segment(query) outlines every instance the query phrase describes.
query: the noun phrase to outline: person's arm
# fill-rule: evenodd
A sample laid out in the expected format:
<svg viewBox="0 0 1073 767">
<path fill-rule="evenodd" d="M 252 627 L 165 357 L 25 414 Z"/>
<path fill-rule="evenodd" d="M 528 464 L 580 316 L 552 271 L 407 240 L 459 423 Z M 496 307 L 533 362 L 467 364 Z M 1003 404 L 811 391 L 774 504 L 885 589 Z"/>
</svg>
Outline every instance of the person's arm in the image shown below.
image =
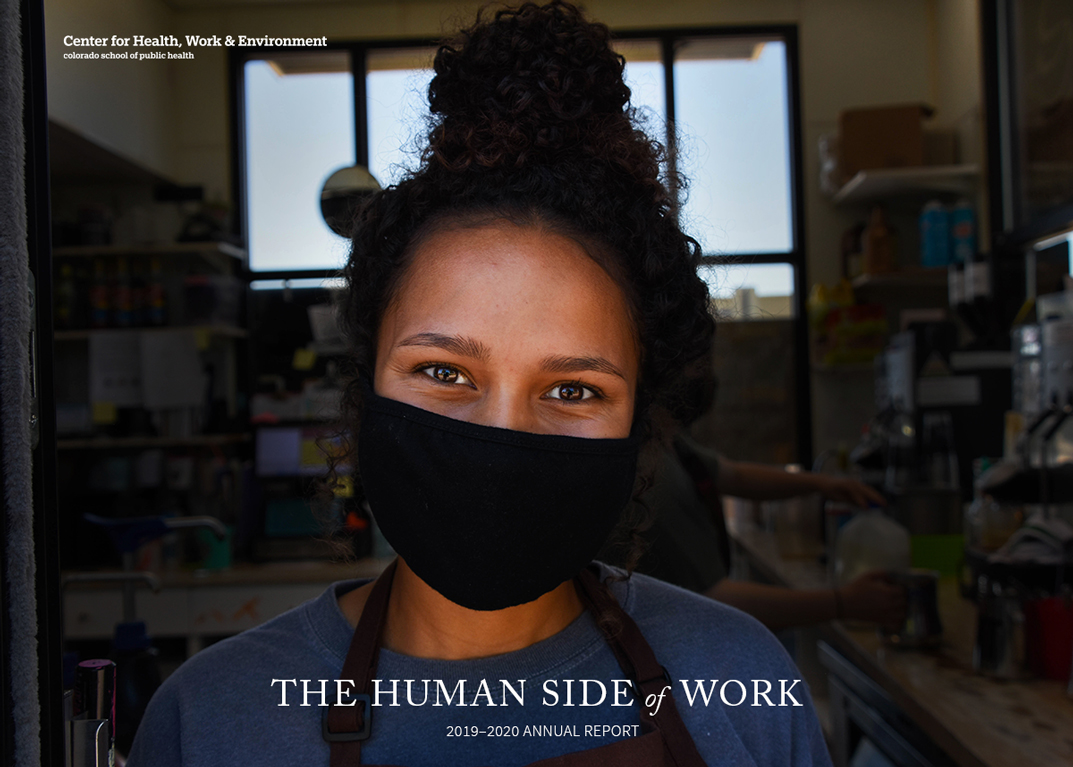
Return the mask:
<svg viewBox="0 0 1073 767">
<path fill-rule="evenodd" d="M 729 460 L 720 455 L 718 480 L 720 492 L 724 494 L 754 500 L 775 500 L 817 493 L 831 500 L 844 501 L 862 507 L 876 504 L 886 506 L 886 501 L 882 495 L 869 486 L 850 478 L 807 472 L 790 473 L 781 468 L 762 464 Z"/>
<path fill-rule="evenodd" d="M 737 608 L 753 616 L 773 631 L 822 622 L 837 618 L 871 621 L 895 630 L 905 619 L 906 601 L 904 589 L 892 583 L 883 571 L 873 571 L 860 576 L 845 586 L 834 589 L 793 589 L 751 582 L 735 581 L 724 578 L 704 592 L 706 596 Z"/>
</svg>

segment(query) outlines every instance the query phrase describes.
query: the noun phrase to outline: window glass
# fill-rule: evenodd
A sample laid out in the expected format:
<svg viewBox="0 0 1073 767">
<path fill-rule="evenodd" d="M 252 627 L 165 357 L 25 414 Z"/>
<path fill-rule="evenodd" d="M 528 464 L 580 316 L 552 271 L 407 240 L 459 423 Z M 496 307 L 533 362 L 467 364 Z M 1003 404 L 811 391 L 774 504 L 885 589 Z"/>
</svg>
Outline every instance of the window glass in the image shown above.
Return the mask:
<svg viewBox="0 0 1073 767">
<path fill-rule="evenodd" d="M 1073 204 L 1073 93 L 1073 4 L 1054 0 L 1022 0 L 1011 5 L 1012 30 L 1010 74 L 1003 74 L 1012 81 L 1015 164 L 1018 195 L 1018 225 L 1027 225 L 1050 214 L 1056 215 Z"/>
<path fill-rule="evenodd" d="M 367 75 L 366 79 L 368 126 L 369 170 L 383 187 L 400 181 L 405 171 L 416 168 L 420 158 L 420 150 L 427 132 L 428 104 L 428 87 L 434 74 L 431 68 L 434 50 L 430 49 L 369 50 L 366 59 Z"/>
<path fill-rule="evenodd" d="M 355 142 L 353 84 L 348 53 L 342 52 L 281 54 L 270 59 L 248 61 L 245 66 L 245 111 L 249 257 L 251 271 L 339 268 L 345 260 L 349 244 L 329 230 L 320 213 L 320 191 L 330 173 L 355 163 Z"/>
<path fill-rule="evenodd" d="M 713 310 L 720 319 L 728 320 L 779 319 L 794 317 L 794 267 L 787 263 L 770 264 L 722 264 L 701 266 L 698 272 L 708 285 Z"/>
<path fill-rule="evenodd" d="M 674 69 L 679 169 L 688 183 L 681 212 L 683 227 L 700 241 L 706 255 L 790 252 L 793 248 L 786 48 L 782 41 L 726 37 L 689 39 L 677 45 Z M 353 84 L 347 51 L 278 54 L 246 64 L 246 161 L 250 264 L 253 271 L 336 268 L 346 260 L 348 244 L 325 226 L 319 210 L 319 189 L 331 172 L 354 163 Z M 406 171 L 417 166 L 427 130 L 427 89 L 432 77 L 432 48 L 370 50 L 365 57 L 369 169 L 382 186 L 398 182 Z M 626 60 L 625 76 L 641 127 L 654 139 L 665 143 L 667 117 L 660 43 L 655 40 L 620 40 L 614 45 Z"/>
<path fill-rule="evenodd" d="M 749 38 L 710 38 L 685 41 L 677 50 L 674 67 L 676 124 L 678 136 L 678 169 L 690 182 L 682 210 L 683 226 L 700 241 L 706 255 L 788 252 L 793 248 L 786 51 L 784 42 Z"/>
<path fill-rule="evenodd" d="M 631 92 L 630 105 L 635 108 L 642 127 L 651 138 L 665 144 L 666 126 L 666 107 L 664 70 L 661 60 L 660 42 L 649 40 L 620 40 L 615 42 L 615 50 L 626 58 L 624 79 Z"/>
<path fill-rule="evenodd" d="M 264 280 L 252 280 L 250 284 L 251 290 L 282 290 L 289 289 L 293 290 L 308 289 L 340 289 L 345 286 L 345 282 L 341 277 L 320 279 L 316 278 L 282 279 Z"/>
</svg>

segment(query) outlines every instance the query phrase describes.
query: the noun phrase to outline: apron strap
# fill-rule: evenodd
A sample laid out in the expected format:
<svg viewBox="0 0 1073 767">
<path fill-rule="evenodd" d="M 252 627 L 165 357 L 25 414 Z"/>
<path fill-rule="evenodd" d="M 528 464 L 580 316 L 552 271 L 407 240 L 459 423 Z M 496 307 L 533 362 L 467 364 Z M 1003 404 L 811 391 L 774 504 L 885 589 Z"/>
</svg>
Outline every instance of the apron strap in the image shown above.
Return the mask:
<svg viewBox="0 0 1073 767">
<path fill-rule="evenodd" d="M 670 695 L 665 695 L 658 707 L 644 705 L 651 695 L 654 703 L 673 680 L 660 664 L 634 621 L 620 606 L 614 596 L 590 569 L 586 568 L 576 580 L 581 601 L 594 615 L 622 670 L 632 680 L 640 709 L 641 726 L 646 735 L 592 751 L 566 755 L 534 764 L 555 766 L 608 764 L 623 767 L 663 763 L 652 758 L 657 741 L 662 741 L 674 767 L 704 767 L 704 763 Z M 354 683 L 349 699 L 354 705 L 336 703 L 327 708 L 322 727 L 323 735 L 330 745 L 330 767 L 348 767 L 361 764 L 361 742 L 369 737 L 371 728 L 371 682 L 376 672 L 381 637 L 397 560 L 392 562 L 374 584 L 354 633 L 340 677 Z M 600 621 L 601 617 L 610 617 L 619 627 L 613 633 Z"/>
<path fill-rule="evenodd" d="M 374 584 L 355 630 L 339 679 L 354 682 L 347 699 L 353 703 L 339 705 L 337 701 L 328 708 L 322 721 L 322 735 L 330 744 L 330 767 L 361 764 L 361 742 L 369 737 L 371 730 L 371 681 L 376 672 L 381 638 L 393 579 L 397 564 L 396 558 L 383 572 Z"/>
<path fill-rule="evenodd" d="M 635 622 L 621 607 L 609 588 L 601 582 L 591 568 L 585 568 L 577 578 L 581 599 L 594 615 L 621 668 L 634 681 L 636 697 L 641 711 L 641 728 L 647 732 L 658 730 L 663 738 L 674 765 L 681 767 L 704 767 L 704 763 L 675 705 L 672 680 L 668 672 L 657 660 L 653 651 Z M 606 616 L 611 617 L 619 629 L 614 632 L 600 619 Z M 653 705 L 646 704 L 650 699 Z"/>
</svg>

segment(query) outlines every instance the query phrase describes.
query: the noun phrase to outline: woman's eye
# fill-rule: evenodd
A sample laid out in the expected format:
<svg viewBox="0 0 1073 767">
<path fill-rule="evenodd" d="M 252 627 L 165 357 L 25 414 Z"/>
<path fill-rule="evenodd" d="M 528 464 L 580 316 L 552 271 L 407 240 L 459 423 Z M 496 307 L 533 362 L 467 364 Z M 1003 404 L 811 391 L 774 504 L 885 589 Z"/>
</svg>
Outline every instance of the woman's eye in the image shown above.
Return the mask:
<svg viewBox="0 0 1073 767">
<path fill-rule="evenodd" d="M 422 369 L 422 372 L 442 383 L 449 384 L 464 384 L 468 385 L 470 383 L 463 373 L 456 368 L 445 365 L 433 365 Z"/>
<path fill-rule="evenodd" d="M 554 387 L 549 394 L 554 399 L 559 399 L 565 401 L 579 401 L 592 398 L 596 396 L 593 390 L 580 384 L 572 384 L 561 384 Z"/>
</svg>

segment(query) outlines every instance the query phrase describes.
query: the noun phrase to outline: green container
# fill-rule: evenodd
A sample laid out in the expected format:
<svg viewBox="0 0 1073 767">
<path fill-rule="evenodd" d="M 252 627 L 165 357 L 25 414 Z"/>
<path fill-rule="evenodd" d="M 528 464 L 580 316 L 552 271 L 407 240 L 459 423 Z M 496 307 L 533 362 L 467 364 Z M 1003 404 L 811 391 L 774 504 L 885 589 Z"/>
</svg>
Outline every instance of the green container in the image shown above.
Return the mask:
<svg viewBox="0 0 1073 767">
<path fill-rule="evenodd" d="M 942 576 L 952 576 L 958 574 L 960 564 L 964 557 L 964 543 L 962 534 L 923 534 L 912 535 L 910 539 L 912 567 L 939 571 Z"/>
<path fill-rule="evenodd" d="M 197 530 L 202 550 L 205 554 L 201 567 L 208 570 L 217 570 L 224 569 L 230 566 L 232 561 L 232 553 L 231 548 L 234 526 L 228 525 L 226 534 L 223 540 L 218 539 L 212 530 L 201 528 Z"/>
</svg>

